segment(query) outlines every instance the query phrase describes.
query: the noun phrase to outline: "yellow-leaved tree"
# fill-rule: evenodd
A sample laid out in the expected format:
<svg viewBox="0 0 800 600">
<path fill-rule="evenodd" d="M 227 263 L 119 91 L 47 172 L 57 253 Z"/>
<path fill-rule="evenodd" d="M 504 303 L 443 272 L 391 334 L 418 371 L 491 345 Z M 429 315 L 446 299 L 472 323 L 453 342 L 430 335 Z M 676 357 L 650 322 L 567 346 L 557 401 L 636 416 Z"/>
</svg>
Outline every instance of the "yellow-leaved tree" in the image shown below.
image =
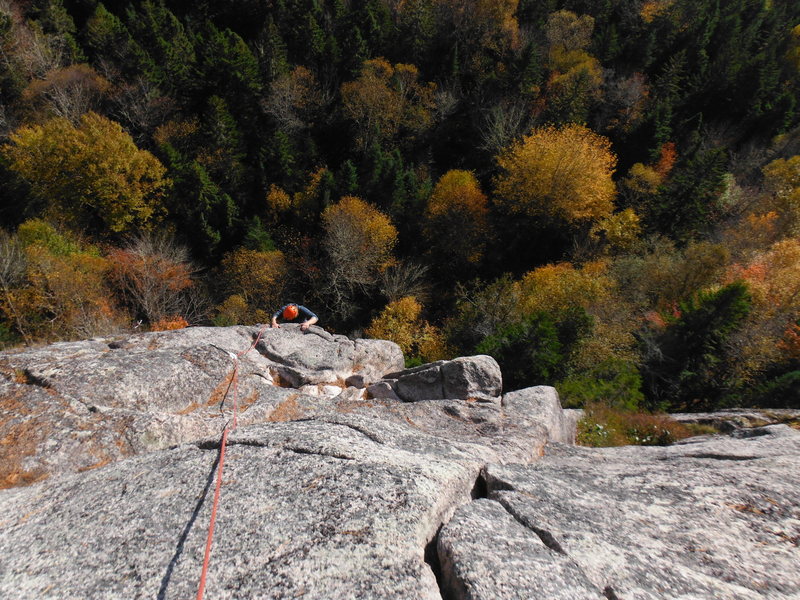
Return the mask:
<svg viewBox="0 0 800 600">
<path fill-rule="evenodd" d="M 636 342 L 631 333 L 635 327 L 635 315 L 621 294 L 615 281 L 610 275 L 607 261 L 596 261 L 577 267 L 569 263 L 550 264 L 538 268 L 526 274 L 520 282 L 520 309 L 525 314 L 545 312 L 556 317 L 560 314 L 567 314 L 577 309 L 584 310 L 592 319 L 591 331 L 578 343 L 574 357 L 574 368 L 587 369 L 606 360 L 615 359 L 635 362 L 638 358 L 635 348 Z"/>
<path fill-rule="evenodd" d="M 393 263 L 392 251 L 397 240 L 397 231 L 389 217 L 370 204 L 357 197 L 345 195 L 339 202 L 328 207 L 321 213 L 324 233 L 322 244 L 327 257 L 326 266 L 327 293 L 331 299 L 331 309 L 343 317 L 351 312 L 350 301 L 354 293 L 367 290 L 377 284 L 380 273 Z"/>
<path fill-rule="evenodd" d="M 537 129 L 503 151 L 497 159 L 501 172 L 495 182 L 497 203 L 511 213 L 520 213 L 563 221 L 571 225 L 590 223 L 609 216 L 613 212 L 616 189 L 612 177 L 616 164 L 616 157 L 611 150 L 611 142 L 582 125 L 570 124 L 563 127 L 549 126 Z"/>
<path fill-rule="evenodd" d="M 165 176 L 166 170 L 152 153 L 139 149 L 119 124 L 100 115 L 90 112 L 82 116 L 76 128 L 65 118 L 55 118 L 41 125 L 22 126 L 10 135 L 9 142 L 0 148 L 11 169 L 29 183 L 32 193 L 46 204 L 48 216 L 80 230 L 93 229 L 100 232 L 122 232 L 135 228 L 146 228 L 160 216 L 161 201 L 169 184 Z"/>
<path fill-rule="evenodd" d="M 601 243 L 605 244 L 605 248 L 613 252 L 622 252 L 631 250 L 639 241 L 641 233 L 640 218 L 632 208 L 627 208 L 619 212 L 599 220 L 592 228 L 590 232 L 591 236 Z"/>
<path fill-rule="evenodd" d="M 344 114 L 354 122 L 358 130 L 357 143 L 363 148 L 368 147 L 373 140 L 388 140 L 393 138 L 402 127 L 408 130 L 411 134 L 420 133 L 432 125 L 433 121 L 431 112 L 435 105 L 434 98 L 435 84 L 418 82 L 419 72 L 414 65 L 400 63 L 393 65 L 382 58 L 375 58 L 364 62 L 359 76 L 356 80 L 344 83 L 341 87 Z"/>
<path fill-rule="evenodd" d="M 331 173 L 324 167 L 318 167 L 307 174 L 305 187 L 291 195 L 275 184 L 271 185 L 266 197 L 267 215 L 268 222 L 274 224 L 293 215 L 297 218 L 307 219 L 317 215 L 324 200 L 321 196 L 321 190 L 323 179 Z"/>
<path fill-rule="evenodd" d="M 559 10 L 548 15 L 545 32 L 549 47 L 548 58 L 550 73 L 547 83 L 547 114 L 553 122 L 579 122 L 585 120 L 592 102 L 600 99 L 603 81 L 603 70 L 599 60 L 584 50 L 589 45 L 594 27 L 594 19 L 588 15 L 579 15 L 567 10 Z"/>
<path fill-rule="evenodd" d="M 110 265 L 95 247 L 89 246 L 73 235 L 60 232 L 50 224 L 40 220 L 29 220 L 20 225 L 18 232 L 13 237 L 4 236 L 0 248 L 3 254 L 0 258 L 5 266 L 9 266 L 10 250 L 17 250 L 14 278 L 8 278 L 9 270 L 4 268 L 1 278 L 0 316 L 12 324 L 17 334 L 26 342 L 77 339 L 110 333 L 124 326 L 127 316 L 113 301 L 114 295 L 106 280 Z"/>
<path fill-rule="evenodd" d="M 389 303 L 364 332 L 367 336 L 374 339 L 381 339 L 393 341 L 399 345 L 408 363 L 424 363 L 446 358 L 448 353 L 444 337 L 439 330 L 420 317 L 423 307 L 412 295 Z"/>
<path fill-rule="evenodd" d="M 778 159 L 766 165 L 763 169 L 765 186 L 770 194 L 766 203 L 766 208 L 776 213 L 778 217 L 776 224 L 781 235 L 794 236 L 800 234 L 800 154 L 787 159 Z"/>
<path fill-rule="evenodd" d="M 451 170 L 444 174 L 437 183 L 428 202 L 424 217 L 424 230 L 432 251 L 443 256 L 447 256 L 460 263 L 476 263 L 481 259 L 488 231 L 488 205 L 486 195 L 480 190 L 480 185 L 472 172 L 461 170 Z"/>
<path fill-rule="evenodd" d="M 239 248 L 225 255 L 222 262 L 222 278 L 226 285 L 226 290 L 229 296 L 218 308 L 216 323 L 220 325 L 226 325 L 268 322 L 272 311 L 279 303 L 281 299 L 286 271 L 286 263 L 283 253 L 277 250 L 264 252 L 245 248 Z"/>
</svg>

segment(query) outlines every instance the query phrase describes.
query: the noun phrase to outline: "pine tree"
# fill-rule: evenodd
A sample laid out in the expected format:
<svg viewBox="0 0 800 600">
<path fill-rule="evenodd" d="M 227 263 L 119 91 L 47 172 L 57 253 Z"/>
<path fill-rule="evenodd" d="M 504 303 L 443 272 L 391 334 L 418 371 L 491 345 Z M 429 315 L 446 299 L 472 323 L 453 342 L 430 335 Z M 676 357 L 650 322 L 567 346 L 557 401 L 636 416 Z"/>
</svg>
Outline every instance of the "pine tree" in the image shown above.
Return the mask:
<svg viewBox="0 0 800 600">
<path fill-rule="evenodd" d="M 715 292 L 699 292 L 679 305 L 678 317 L 668 317 L 668 323 L 663 332 L 654 335 L 645 333 L 641 335 L 646 357 L 642 370 L 645 393 L 649 407 L 672 410 L 701 410 L 718 408 L 725 395 L 736 383 L 728 377 L 725 357 L 726 341 L 741 326 L 751 310 L 752 301 L 747 285 L 739 281 L 728 285 Z"/>
</svg>

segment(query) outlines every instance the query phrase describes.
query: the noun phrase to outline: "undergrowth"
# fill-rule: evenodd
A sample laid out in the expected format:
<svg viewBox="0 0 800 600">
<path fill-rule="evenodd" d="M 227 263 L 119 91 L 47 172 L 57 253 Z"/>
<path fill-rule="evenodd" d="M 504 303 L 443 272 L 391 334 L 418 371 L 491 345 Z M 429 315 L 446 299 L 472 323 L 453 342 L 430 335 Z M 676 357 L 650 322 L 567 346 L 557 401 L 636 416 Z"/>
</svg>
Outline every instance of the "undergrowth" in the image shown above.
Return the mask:
<svg viewBox="0 0 800 600">
<path fill-rule="evenodd" d="M 601 447 L 635 445 L 663 446 L 691 436 L 691 432 L 686 426 L 673 420 L 667 415 L 628 411 L 610 407 L 601 403 L 593 403 L 584 408 L 584 416 L 578 424 L 577 443 L 584 446 Z"/>
</svg>

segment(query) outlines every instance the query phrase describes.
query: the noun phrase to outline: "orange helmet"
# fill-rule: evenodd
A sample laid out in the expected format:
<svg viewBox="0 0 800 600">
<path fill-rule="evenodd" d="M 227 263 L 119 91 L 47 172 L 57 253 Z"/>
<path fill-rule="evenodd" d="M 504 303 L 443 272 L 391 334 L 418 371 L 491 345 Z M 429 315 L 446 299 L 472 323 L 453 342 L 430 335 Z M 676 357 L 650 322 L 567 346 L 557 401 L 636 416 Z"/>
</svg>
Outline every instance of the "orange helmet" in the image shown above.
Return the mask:
<svg viewBox="0 0 800 600">
<path fill-rule="evenodd" d="M 283 312 L 284 319 L 289 320 L 293 320 L 298 316 L 299 312 L 298 308 L 296 304 L 290 304 L 286 306 Z"/>
</svg>

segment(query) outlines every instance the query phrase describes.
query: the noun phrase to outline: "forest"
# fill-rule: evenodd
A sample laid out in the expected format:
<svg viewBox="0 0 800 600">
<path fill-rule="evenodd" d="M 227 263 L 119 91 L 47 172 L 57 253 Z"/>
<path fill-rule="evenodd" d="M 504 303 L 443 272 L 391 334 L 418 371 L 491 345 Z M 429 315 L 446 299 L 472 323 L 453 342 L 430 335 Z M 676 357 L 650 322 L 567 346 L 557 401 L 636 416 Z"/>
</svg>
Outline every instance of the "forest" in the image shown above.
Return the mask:
<svg viewBox="0 0 800 600">
<path fill-rule="evenodd" d="M 0 347 L 190 326 L 268 323 L 273 312 L 290 300 L 311 308 L 329 332 L 397 341 L 410 365 L 472 354 L 492 354 L 502 367 L 505 390 L 543 384 L 556 386 L 565 407 L 602 406 L 622 411 L 699 411 L 733 406 L 800 407 L 800 3 L 787 0 L 106 0 L 0 0 Z"/>
</svg>

